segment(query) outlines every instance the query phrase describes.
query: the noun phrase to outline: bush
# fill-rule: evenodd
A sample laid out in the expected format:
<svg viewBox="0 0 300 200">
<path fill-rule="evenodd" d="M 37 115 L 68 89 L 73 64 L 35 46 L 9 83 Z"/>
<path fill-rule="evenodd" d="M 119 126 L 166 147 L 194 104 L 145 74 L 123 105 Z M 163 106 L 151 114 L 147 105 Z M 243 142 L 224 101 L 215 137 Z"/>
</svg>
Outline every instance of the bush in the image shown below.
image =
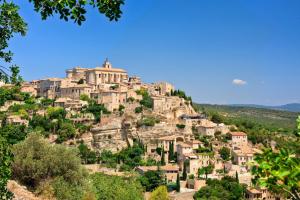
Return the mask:
<svg viewBox="0 0 300 200">
<path fill-rule="evenodd" d="M 96 173 L 90 176 L 90 178 L 94 188 L 95 194 L 96 192 L 96 198 L 99 200 L 110 200 L 114 199 L 119 200 L 143 200 L 143 191 L 140 183 L 134 178 L 129 178 L 131 177 L 124 178 L 116 176 L 110 176 L 100 173 Z"/>
<path fill-rule="evenodd" d="M 140 113 L 144 110 L 143 109 L 140 105 L 140 107 L 136 107 L 135 109 L 135 113 Z"/>
<path fill-rule="evenodd" d="M 58 136 L 57 140 L 56 141 L 57 143 L 61 143 L 69 139 L 75 138 L 74 137 L 76 133 L 76 130 L 73 125 L 74 124 L 72 124 L 68 122 L 62 122 L 59 124 L 59 128 L 57 132 Z"/>
<path fill-rule="evenodd" d="M 185 127 L 185 125 L 183 124 L 176 124 L 176 127 L 180 129 L 184 129 Z"/>
<path fill-rule="evenodd" d="M 165 185 L 165 183 L 163 175 L 161 171 L 159 170 L 155 171 L 148 171 L 143 174 L 139 179 L 142 185 L 145 189 L 147 191 L 151 191 L 159 186 L 164 185 Z"/>
<path fill-rule="evenodd" d="M 143 119 L 138 121 L 137 124 L 138 127 L 145 126 L 154 126 L 156 122 L 157 123 L 161 122 L 159 120 L 159 119 L 154 118 L 156 117 L 149 116 L 148 117 L 144 117 Z"/>
<path fill-rule="evenodd" d="M 87 175 L 84 169 L 82 168 L 80 158 L 76 155 L 78 155 L 78 150 L 71 148 L 67 148 L 61 145 L 52 145 L 45 140 L 40 134 L 31 133 L 24 141 L 14 145 L 12 150 L 14 157 L 14 161 L 12 165 L 13 178 L 19 181 L 26 186 L 31 188 L 36 189 L 39 184 L 49 179 L 53 179 L 57 177 L 61 177 L 67 182 L 71 184 L 80 185 L 86 176 Z"/>
<path fill-rule="evenodd" d="M 154 190 L 151 194 L 149 200 L 169 200 L 170 198 L 169 199 L 168 194 L 166 186 L 160 186 Z"/>
<path fill-rule="evenodd" d="M 65 108 L 59 107 L 48 107 L 47 110 L 47 114 L 49 118 L 49 119 L 53 120 L 51 119 L 65 119 L 67 113 L 66 112 L 64 109 Z"/>
<path fill-rule="evenodd" d="M 212 179 L 207 180 L 207 185 L 201 188 L 199 191 L 194 194 L 194 198 L 195 200 L 210 199 L 219 199 L 234 200 L 238 200 L 243 199 L 245 188 L 244 186 L 237 183 L 235 179 L 231 177 L 225 176 L 220 180 L 214 179 L 210 180 Z"/>
</svg>

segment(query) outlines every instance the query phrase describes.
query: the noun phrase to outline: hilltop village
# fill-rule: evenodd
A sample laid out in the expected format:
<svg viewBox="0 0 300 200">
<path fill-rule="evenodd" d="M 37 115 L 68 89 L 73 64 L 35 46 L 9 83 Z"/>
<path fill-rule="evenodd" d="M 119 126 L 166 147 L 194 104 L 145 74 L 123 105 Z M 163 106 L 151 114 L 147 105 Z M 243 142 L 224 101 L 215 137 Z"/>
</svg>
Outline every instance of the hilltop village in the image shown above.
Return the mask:
<svg viewBox="0 0 300 200">
<path fill-rule="evenodd" d="M 134 76 L 130 77 L 124 69 L 116 68 L 106 59 L 101 67 L 85 68 L 77 67 L 66 70 L 66 78 L 49 78 L 22 83 L 20 87 L 21 92 L 28 94 L 47 107 L 36 109 L 18 109 L 27 103 L 23 100 L 7 100 L 0 109 L 3 112 L 8 112 L 4 122 L 11 124 L 35 127 L 33 121 L 39 117 L 61 112 L 64 119 L 68 120 L 77 129 L 70 134 L 50 128 L 46 130 L 44 126 L 42 131 L 48 131 L 47 138 L 51 143 L 62 143 L 68 146 L 85 145 L 88 150 L 97 154 L 105 154 L 111 157 L 129 147 L 141 146 L 144 152 L 141 156 L 143 162 L 139 161 L 133 165 L 135 156 L 130 163 L 123 162 L 114 164 L 111 160 L 87 161 L 83 163 L 89 170 L 122 176 L 123 171 L 129 171 L 130 167 L 138 174 L 143 175 L 149 171 L 161 170 L 167 183 L 179 183 L 179 189 L 180 193 L 196 191 L 205 186 L 207 179 L 221 179 L 225 176 L 231 176 L 247 187 L 245 197 L 247 199 L 281 199 L 269 192 L 264 188 L 254 187 L 251 182 L 252 176 L 250 172 L 253 161 L 254 154 L 261 152 L 259 145 L 253 145 L 248 141 L 246 133 L 238 131 L 235 126 L 212 122 L 205 114 L 198 112 L 191 99 L 183 91 L 176 89 L 171 83 L 161 82 L 148 84 L 143 82 L 140 77 Z M 11 85 L 2 83 L 0 87 L 7 88 L 12 87 Z M 66 130 L 72 129 L 66 126 Z"/>
</svg>

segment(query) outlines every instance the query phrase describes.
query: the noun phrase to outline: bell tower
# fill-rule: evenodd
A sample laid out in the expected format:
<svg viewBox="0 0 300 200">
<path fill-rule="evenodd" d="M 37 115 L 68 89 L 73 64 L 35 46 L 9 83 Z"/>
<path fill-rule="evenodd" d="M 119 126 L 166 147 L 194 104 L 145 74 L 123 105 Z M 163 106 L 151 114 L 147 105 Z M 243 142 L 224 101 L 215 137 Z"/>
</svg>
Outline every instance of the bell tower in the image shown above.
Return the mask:
<svg viewBox="0 0 300 200">
<path fill-rule="evenodd" d="M 103 68 L 111 69 L 112 67 L 111 63 L 108 61 L 108 58 L 106 58 L 103 64 Z"/>
</svg>

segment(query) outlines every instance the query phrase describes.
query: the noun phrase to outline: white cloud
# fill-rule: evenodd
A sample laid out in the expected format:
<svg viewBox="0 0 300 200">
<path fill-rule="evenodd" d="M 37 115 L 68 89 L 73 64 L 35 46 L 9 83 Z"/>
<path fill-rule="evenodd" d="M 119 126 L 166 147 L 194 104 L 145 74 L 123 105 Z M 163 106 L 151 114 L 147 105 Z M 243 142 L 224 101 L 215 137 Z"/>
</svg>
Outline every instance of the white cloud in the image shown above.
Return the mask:
<svg viewBox="0 0 300 200">
<path fill-rule="evenodd" d="M 239 79 L 234 79 L 232 82 L 232 84 L 242 86 L 240 85 L 244 85 L 248 83 L 247 82 L 243 80 Z"/>
</svg>

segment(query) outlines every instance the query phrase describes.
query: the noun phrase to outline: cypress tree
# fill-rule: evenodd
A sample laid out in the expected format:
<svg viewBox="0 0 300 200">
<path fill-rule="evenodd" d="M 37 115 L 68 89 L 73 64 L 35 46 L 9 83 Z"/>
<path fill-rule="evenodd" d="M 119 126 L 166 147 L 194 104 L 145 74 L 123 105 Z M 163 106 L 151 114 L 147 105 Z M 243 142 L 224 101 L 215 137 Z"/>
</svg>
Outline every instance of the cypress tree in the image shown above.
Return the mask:
<svg viewBox="0 0 300 200">
<path fill-rule="evenodd" d="M 183 175 L 183 180 L 186 180 L 187 178 L 187 168 L 186 170 L 187 166 L 187 162 L 185 160 L 184 162 Z"/>
<path fill-rule="evenodd" d="M 166 164 L 165 161 L 165 154 L 164 147 L 162 148 L 161 157 L 161 164 L 162 166 Z"/>
<path fill-rule="evenodd" d="M 239 179 L 237 171 L 236 172 L 236 182 L 239 183 Z"/>
<path fill-rule="evenodd" d="M 176 191 L 179 192 L 180 192 L 180 180 L 179 173 L 177 173 L 176 186 Z"/>
</svg>

